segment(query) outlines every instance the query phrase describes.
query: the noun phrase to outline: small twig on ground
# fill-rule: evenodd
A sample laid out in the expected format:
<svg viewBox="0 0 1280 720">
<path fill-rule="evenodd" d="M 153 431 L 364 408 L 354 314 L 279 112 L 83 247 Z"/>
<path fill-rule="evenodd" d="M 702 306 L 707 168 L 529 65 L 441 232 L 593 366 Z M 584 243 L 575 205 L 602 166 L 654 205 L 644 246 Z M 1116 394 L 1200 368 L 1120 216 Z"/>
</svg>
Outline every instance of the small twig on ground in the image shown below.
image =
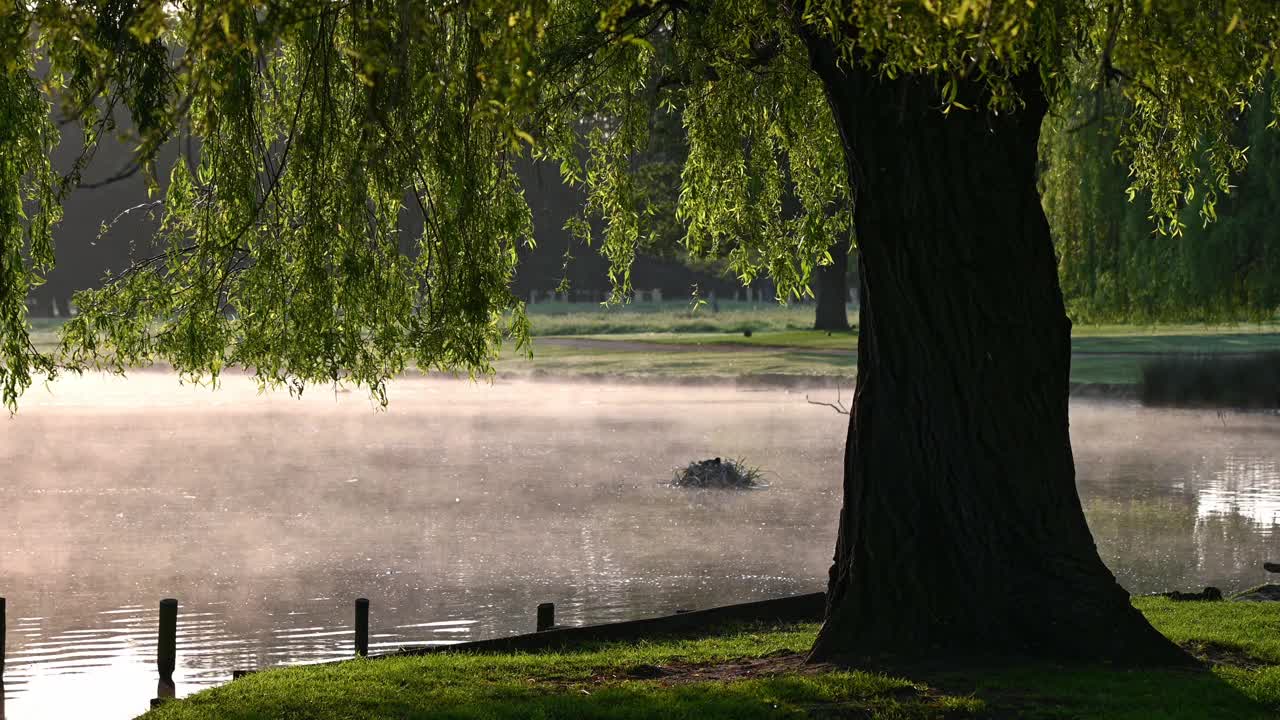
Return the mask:
<svg viewBox="0 0 1280 720">
<path fill-rule="evenodd" d="M 806 400 L 809 404 L 829 407 L 833 409 L 838 413 L 844 415 L 850 415 L 851 409 L 843 404 L 841 394 L 840 386 L 837 384 L 836 388 L 837 392 L 837 401 L 833 403 L 814 401 L 806 394 Z"/>
</svg>

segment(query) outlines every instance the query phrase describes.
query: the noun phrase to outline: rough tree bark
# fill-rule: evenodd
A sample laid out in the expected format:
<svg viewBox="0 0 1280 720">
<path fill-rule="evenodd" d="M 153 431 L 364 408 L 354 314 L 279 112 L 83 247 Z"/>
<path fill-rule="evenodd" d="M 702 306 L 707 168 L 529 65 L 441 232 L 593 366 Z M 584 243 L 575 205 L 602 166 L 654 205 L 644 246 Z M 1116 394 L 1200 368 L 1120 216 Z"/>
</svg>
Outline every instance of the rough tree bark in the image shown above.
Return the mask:
<svg viewBox="0 0 1280 720">
<path fill-rule="evenodd" d="M 850 328 L 846 307 L 848 300 L 848 246 L 845 241 L 839 241 L 829 249 L 833 260 L 831 265 L 818 268 L 816 274 L 816 301 L 815 330 L 846 331 Z"/>
<path fill-rule="evenodd" d="M 1026 108 L 1010 116 L 975 112 L 939 113 L 936 81 L 927 77 L 884 78 L 840 64 L 820 39 L 807 37 L 813 67 L 823 82 L 845 146 L 848 170 L 857 194 L 855 217 L 861 275 L 858 375 L 846 450 L 843 506 L 829 588 L 827 617 L 811 654 L 815 660 L 891 652 L 1009 654 L 1133 663 L 1184 663 L 1189 658 L 1145 621 L 1098 555 L 1078 498 L 1068 428 L 1070 328 L 1057 278 L 1053 247 L 1036 188 L 1037 139 L 1047 106 L 1035 72 L 1018 80 Z M 985 106 L 976 83 L 959 99 L 971 108 Z"/>
</svg>

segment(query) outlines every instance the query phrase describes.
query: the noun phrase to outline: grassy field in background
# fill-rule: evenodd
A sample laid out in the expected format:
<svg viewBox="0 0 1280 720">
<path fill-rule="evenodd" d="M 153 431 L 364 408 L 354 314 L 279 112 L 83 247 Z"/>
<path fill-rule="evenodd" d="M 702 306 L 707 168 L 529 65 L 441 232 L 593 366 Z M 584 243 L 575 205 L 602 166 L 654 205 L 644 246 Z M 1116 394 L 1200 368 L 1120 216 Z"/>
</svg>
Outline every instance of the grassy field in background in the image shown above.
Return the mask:
<svg viewBox="0 0 1280 720">
<path fill-rule="evenodd" d="M 733 301 L 718 301 L 719 311 L 708 305 L 695 308 L 686 302 L 668 301 L 659 303 L 641 302 L 612 306 L 584 303 L 543 303 L 526 306 L 534 335 L 554 336 L 587 335 L 610 335 L 634 333 L 712 333 L 741 333 L 746 330 L 764 331 L 811 330 L 814 320 L 814 307 L 810 304 L 793 304 L 782 306 L 775 303 L 752 303 Z M 850 319 L 856 321 L 856 312 L 850 308 Z"/>
<path fill-rule="evenodd" d="M 672 381 L 699 380 L 733 380 L 783 385 L 804 385 L 807 380 L 822 385 L 838 384 L 851 387 L 856 374 L 856 355 L 852 352 L 842 355 L 796 349 L 750 348 L 743 352 L 695 351 L 670 352 L 560 347 L 534 341 L 534 358 L 528 359 L 508 353 L 494 363 L 499 375 L 586 378 L 618 377 L 633 380 Z M 1139 382 L 1141 364 L 1145 358 L 1119 353 L 1093 355 L 1077 355 L 1072 358 L 1071 382 L 1081 384 L 1130 385 Z M 760 339 L 768 343 L 768 335 Z"/>
<path fill-rule="evenodd" d="M 807 378 L 826 385 L 846 379 L 851 385 L 856 367 L 857 334 L 812 331 L 814 307 L 810 304 L 777 305 L 772 303 L 720 302 L 718 312 L 708 304 L 695 309 L 683 301 L 606 306 L 587 303 L 544 303 L 528 306 L 535 340 L 533 359 L 524 358 L 507 347 L 495 366 L 500 374 L 518 376 L 625 378 L 661 381 L 755 379 L 773 383 L 803 383 Z M 1127 325 L 1076 326 L 1073 330 L 1073 383 L 1117 385 L 1137 383 L 1141 365 L 1151 354 L 1237 352 L 1280 350 L 1280 322 L 1210 326 L 1185 324 L 1149 326 Z M 58 320 L 33 319 L 35 343 L 44 350 L 55 346 Z M 850 307 L 850 319 L 856 319 L 856 310 Z"/>
<path fill-rule="evenodd" d="M 508 354 L 494 363 L 499 375 L 537 375 L 575 377 L 616 377 L 632 379 L 673 380 L 703 379 L 708 380 L 729 380 L 747 378 L 795 379 L 798 383 L 807 378 L 839 380 L 845 378 L 852 382 L 856 361 L 854 353 L 835 355 L 804 350 L 750 349 L 744 352 L 695 351 L 691 352 L 618 351 L 606 349 L 562 347 L 535 340 L 533 359 Z"/>
<path fill-rule="evenodd" d="M 548 337 L 580 337 L 670 345 L 691 346 L 737 346 L 763 348 L 773 348 L 782 347 L 813 350 L 843 350 L 854 352 L 857 346 L 857 331 L 835 332 L 816 331 L 810 328 L 779 330 L 758 330 L 747 336 L 740 332 L 695 333 L 691 332 L 669 333 L 660 332 L 628 333 Z"/>
<path fill-rule="evenodd" d="M 695 638 L 658 638 L 637 643 L 587 646 L 575 650 L 532 654 L 456 654 L 349 661 L 342 664 L 269 670 L 165 705 L 144 715 L 145 720 L 248 720 L 289 717 L 329 720 L 357 718 L 683 718 L 706 720 L 725 718 L 974 718 L 978 717 L 1244 719 L 1274 718 L 1280 710 L 1280 606 L 1272 603 L 1175 603 L 1163 599 L 1139 598 L 1134 601 L 1156 628 L 1212 664 L 1200 670 L 1160 670 L 1022 663 L 986 667 L 930 661 L 931 667 L 899 665 L 887 673 L 871 661 L 864 670 L 802 665 L 801 655 L 811 644 L 817 626 L 728 628 Z"/>
<path fill-rule="evenodd" d="M 857 330 L 845 334 L 812 331 L 812 305 L 737 307 L 732 303 L 722 304 L 720 313 L 710 312 L 706 306 L 694 311 L 675 303 L 605 308 L 561 303 L 533 306 L 534 359 L 509 358 L 499 361 L 499 371 L 513 374 L 534 373 L 556 376 L 605 375 L 659 379 L 768 376 L 774 380 L 790 378 L 847 379 L 851 383 L 856 367 Z M 1124 325 L 1078 326 L 1073 329 L 1072 383 L 1121 385 L 1137 383 L 1141 364 L 1153 353 L 1249 352 L 1280 349 L 1280 323 L 1227 325 Z M 587 348 L 537 342 L 541 338 L 570 336 L 595 341 Z M 663 352 L 660 346 L 681 346 L 680 352 Z M 847 351 L 847 356 L 831 355 L 831 351 Z M 752 329 L 751 337 L 743 336 L 744 329 Z M 694 347 L 707 348 L 706 352 L 689 350 Z M 702 328 L 719 323 L 716 330 Z M 617 341 L 612 348 L 603 341 Z"/>
</svg>

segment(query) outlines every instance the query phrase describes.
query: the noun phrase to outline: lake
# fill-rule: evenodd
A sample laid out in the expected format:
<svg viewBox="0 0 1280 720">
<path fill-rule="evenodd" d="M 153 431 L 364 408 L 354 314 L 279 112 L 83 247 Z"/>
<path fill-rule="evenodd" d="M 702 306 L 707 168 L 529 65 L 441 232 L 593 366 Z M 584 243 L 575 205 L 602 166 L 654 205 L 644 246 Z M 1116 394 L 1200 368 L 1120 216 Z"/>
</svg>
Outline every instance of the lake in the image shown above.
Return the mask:
<svg viewBox="0 0 1280 720">
<path fill-rule="evenodd" d="M 603 622 L 823 589 L 833 548 L 846 418 L 806 402 L 805 392 L 731 388 L 408 379 L 393 385 L 389 409 L 378 410 L 363 392 L 310 387 L 300 399 L 281 392 L 260 395 L 251 379 L 229 375 L 218 390 L 182 385 L 163 372 L 139 372 L 127 378 L 68 377 L 28 392 L 18 416 L 0 420 L 0 594 L 9 600 L 3 716 L 9 720 L 82 717 L 122 720 L 143 712 L 156 692 L 154 651 L 159 599 L 180 599 L 178 695 L 227 681 L 232 670 L 337 659 L 352 654 L 352 602 L 357 596 L 371 599 L 372 652 L 532 631 L 536 604 L 555 601 L 560 624 Z M 1280 558 L 1280 416 L 1151 410 L 1118 401 L 1075 401 L 1071 413 L 1080 489 L 1101 553 L 1124 586 L 1137 593 L 1215 585 L 1232 591 L 1265 581 L 1261 561 Z M 769 489 L 749 492 L 681 490 L 667 486 L 676 467 L 715 455 L 761 467 Z M 834 392 L 819 390 L 809 396 L 831 402 Z"/>
</svg>

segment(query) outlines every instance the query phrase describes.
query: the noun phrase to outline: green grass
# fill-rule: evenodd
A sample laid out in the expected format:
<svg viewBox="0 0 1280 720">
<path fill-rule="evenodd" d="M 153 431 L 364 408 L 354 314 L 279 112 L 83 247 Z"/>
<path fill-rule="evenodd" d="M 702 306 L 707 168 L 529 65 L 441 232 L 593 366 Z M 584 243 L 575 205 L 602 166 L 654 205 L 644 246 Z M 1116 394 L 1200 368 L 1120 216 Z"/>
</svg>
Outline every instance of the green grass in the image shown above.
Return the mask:
<svg viewBox="0 0 1280 720">
<path fill-rule="evenodd" d="M 659 380 L 750 376 L 848 378 L 851 384 L 856 367 L 857 332 L 827 333 L 810 329 L 812 306 L 765 307 L 753 311 L 723 308 L 719 314 L 706 314 L 698 323 L 710 318 L 722 326 L 712 331 L 695 326 L 695 318 L 707 311 L 665 310 L 653 304 L 632 309 L 561 304 L 540 306 L 546 314 L 560 308 L 561 315 L 533 315 L 535 335 L 585 336 L 598 341 L 620 341 L 615 350 L 603 345 L 575 349 L 536 343 L 533 361 L 511 360 L 499 364 L 500 371 L 519 374 L 533 372 L 559 376 L 619 376 Z M 1072 382 L 1087 384 L 1137 384 L 1146 354 L 1170 352 L 1248 352 L 1280 349 L 1280 323 L 1220 326 L 1182 325 L 1139 326 L 1133 325 L 1077 326 L 1073 330 Z M 659 346 L 696 346 L 711 349 L 712 353 L 639 351 L 631 342 Z M 753 351 L 728 353 L 726 346 L 739 346 Z M 848 357 L 823 355 L 834 350 L 849 351 Z M 741 330 L 752 323 L 752 337 L 744 337 Z M 600 322 L 602 317 L 613 318 L 612 325 Z M 550 317 L 558 318 L 559 325 L 547 324 Z"/>
<path fill-rule="evenodd" d="M 851 354 L 843 356 L 813 353 L 803 350 L 762 350 L 738 353 L 710 352 L 632 352 L 590 348 L 568 348 L 538 343 L 535 339 L 533 359 L 507 355 L 495 364 L 499 375 L 519 376 L 543 374 L 556 377 L 606 377 L 667 381 L 690 379 L 717 380 L 757 377 L 826 378 L 847 378 L 851 383 L 857 358 Z"/>
<path fill-rule="evenodd" d="M 1072 359 L 1070 379 L 1074 383 L 1120 385 L 1131 385 L 1139 382 L 1141 365 L 1144 359 L 1131 356 L 1083 355 L 1075 355 Z"/>
<path fill-rule="evenodd" d="M 851 384 L 856 370 L 856 335 L 794 330 L 756 333 L 750 338 L 727 334 L 630 334 L 590 336 L 586 339 L 620 342 L 616 349 L 603 344 L 580 348 L 558 346 L 535 339 L 533 360 L 509 356 L 498 363 L 498 372 L 518 375 L 540 373 L 555 376 L 615 376 L 661 380 L 758 376 L 846 378 Z M 1146 356 L 1129 354 L 1136 352 L 1202 352 L 1280 349 L 1280 334 L 1238 336 L 1172 336 L 1161 349 L 1143 345 L 1145 337 L 1084 337 L 1072 343 L 1081 354 L 1073 355 L 1071 381 L 1089 384 L 1137 384 Z M 682 346 L 683 351 L 639 350 L 627 344 L 637 342 L 659 346 Z M 725 345 L 743 345 L 743 352 L 725 352 Z M 687 346 L 707 347 L 707 352 L 683 350 Z M 848 350 L 848 355 L 830 355 L 830 350 Z"/>
<path fill-rule="evenodd" d="M 526 306 L 534 335 L 609 335 L 633 333 L 741 333 L 748 329 L 753 331 L 810 330 L 815 322 L 813 305 L 795 304 L 781 306 L 774 303 L 756 303 L 721 301 L 717 312 L 708 304 L 695 309 L 685 301 L 667 301 L 660 303 L 633 303 L 626 305 L 605 306 L 589 303 L 543 303 Z M 850 311 L 850 319 L 856 319 L 856 312 Z"/>
<path fill-rule="evenodd" d="M 1176 326 L 1177 332 L 1165 333 L 1161 327 L 1151 330 L 1128 325 L 1128 333 L 1111 332 L 1119 327 L 1109 327 L 1107 333 L 1095 334 L 1091 327 L 1078 327 L 1073 330 L 1072 351 L 1079 353 L 1118 354 L 1256 352 L 1280 349 L 1280 326 L 1261 326 L 1266 332 L 1241 332 L 1241 328 L 1225 328 L 1199 333 L 1188 333 L 1183 326 Z M 596 339 L 687 346 L 730 345 L 847 350 L 853 353 L 857 347 L 857 332 L 830 333 L 809 329 L 755 330 L 750 338 L 738 332 L 664 332 L 574 333 L 578 335 L 590 335 Z"/>
<path fill-rule="evenodd" d="M 1280 327 L 1270 327 L 1271 333 L 1238 333 L 1238 328 L 1230 332 L 1193 334 L 1178 333 L 1170 334 L 1092 335 L 1086 333 L 1075 333 L 1073 339 L 1073 350 L 1077 352 L 1118 353 L 1185 353 L 1260 352 L 1280 349 Z"/>
<path fill-rule="evenodd" d="M 755 332 L 800 331 L 811 330 L 814 322 L 814 305 L 797 303 L 781 306 L 774 303 L 719 301 L 719 313 L 706 304 L 695 310 L 685 301 L 676 300 L 659 303 L 650 302 L 608 306 L 586 303 L 543 303 L 527 306 L 534 335 L 610 335 L 648 333 L 671 334 L 740 334 L 748 328 Z M 1134 338 L 1134 349 L 1158 349 L 1159 342 L 1167 339 L 1171 347 L 1195 345 L 1197 338 L 1267 334 L 1280 336 L 1280 316 L 1273 322 L 1205 325 L 1185 324 L 1142 325 L 1134 324 L 1076 325 L 1072 334 L 1077 338 Z M 855 306 L 848 306 L 849 320 L 856 324 L 857 314 Z M 1280 339 L 1272 338 L 1269 347 L 1280 347 Z"/>
<path fill-rule="evenodd" d="M 719 313 L 706 306 L 694 310 L 683 300 L 607 307 L 588 303 L 544 303 L 528 306 L 535 339 L 533 360 L 508 352 L 495 364 L 499 373 L 514 376 L 543 375 L 557 377 L 624 378 L 658 381 L 764 379 L 769 382 L 799 383 L 810 377 L 828 383 L 841 378 L 852 384 L 856 368 L 857 331 L 830 334 L 812 330 L 813 306 L 722 301 Z M 1151 353 L 1178 352 L 1208 353 L 1280 350 L 1280 323 L 1220 326 L 1178 325 L 1143 326 L 1135 325 L 1076 326 L 1073 330 L 1072 382 L 1090 384 L 1134 384 L 1139 381 L 1141 365 Z M 34 319 L 34 343 L 45 350 L 54 347 L 59 319 Z M 588 347 L 564 347 L 537 340 L 552 337 L 620 342 L 612 347 L 601 342 Z M 680 345 L 679 351 L 665 352 L 657 348 Z M 743 335 L 745 329 L 753 330 L 750 338 Z M 706 352 L 691 350 L 687 347 L 706 348 Z"/>
<path fill-rule="evenodd" d="M 885 674 L 874 669 L 808 669 L 792 664 L 775 664 L 770 672 L 746 676 L 722 672 L 737 663 L 805 651 L 817 627 L 735 628 L 702 637 L 583 647 L 575 651 L 534 654 L 446 655 L 370 660 L 266 671 L 165 705 L 142 716 L 147 720 L 264 720 L 268 718 L 349 719 L 366 718 L 685 718 L 704 720 L 723 718 L 968 718 L 972 717 L 1233 719 L 1274 718 L 1280 709 L 1280 606 L 1274 604 L 1178 603 L 1142 597 L 1134 602 L 1168 636 L 1193 648 L 1225 649 L 1235 653 L 1209 671 L 1126 670 L 1109 667 L 1022 664 L 984 669 L 969 667 Z M 655 665 L 676 674 L 654 679 L 636 679 Z"/>
<path fill-rule="evenodd" d="M 816 331 L 811 329 L 753 331 L 749 338 L 738 332 L 698 333 L 675 333 L 659 332 L 602 334 L 587 336 L 594 339 L 627 342 L 640 342 L 661 345 L 686 346 L 730 346 L 774 348 L 783 347 L 801 349 L 838 350 L 856 352 L 857 344 L 857 331 L 837 332 Z"/>
<path fill-rule="evenodd" d="M 1199 603 L 1175 602 L 1159 598 L 1141 598 L 1138 605 L 1154 626 L 1167 636 L 1181 644 L 1211 644 L 1241 652 L 1272 665 L 1280 665 L 1280 603 L 1250 602 Z M 1213 608 L 1212 616 L 1206 617 L 1205 607 Z"/>
<path fill-rule="evenodd" d="M 1073 337 L 1089 336 L 1099 337 L 1114 336 L 1148 336 L 1153 337 L 1176 336 L 1208 336 L 1231 335 L 1268 334 L 1280 333 L 1280 315 L 1271 321 L 1258 323 L 1248 322 L 1225 324 L 1197 324 L 1179 323 L 1157 324 L 1119 324 L 1075 325 L 1073 329 Z"/>
<path fill-rule="evenodd" d="M 47 352 L 56 348 L 59 342 L 58 331 L 65 320 L 52 318 L 30 318 L 29 322 L 31 326 L 31 337 L 33 345 L 43 351 Z"/>
</svg>

